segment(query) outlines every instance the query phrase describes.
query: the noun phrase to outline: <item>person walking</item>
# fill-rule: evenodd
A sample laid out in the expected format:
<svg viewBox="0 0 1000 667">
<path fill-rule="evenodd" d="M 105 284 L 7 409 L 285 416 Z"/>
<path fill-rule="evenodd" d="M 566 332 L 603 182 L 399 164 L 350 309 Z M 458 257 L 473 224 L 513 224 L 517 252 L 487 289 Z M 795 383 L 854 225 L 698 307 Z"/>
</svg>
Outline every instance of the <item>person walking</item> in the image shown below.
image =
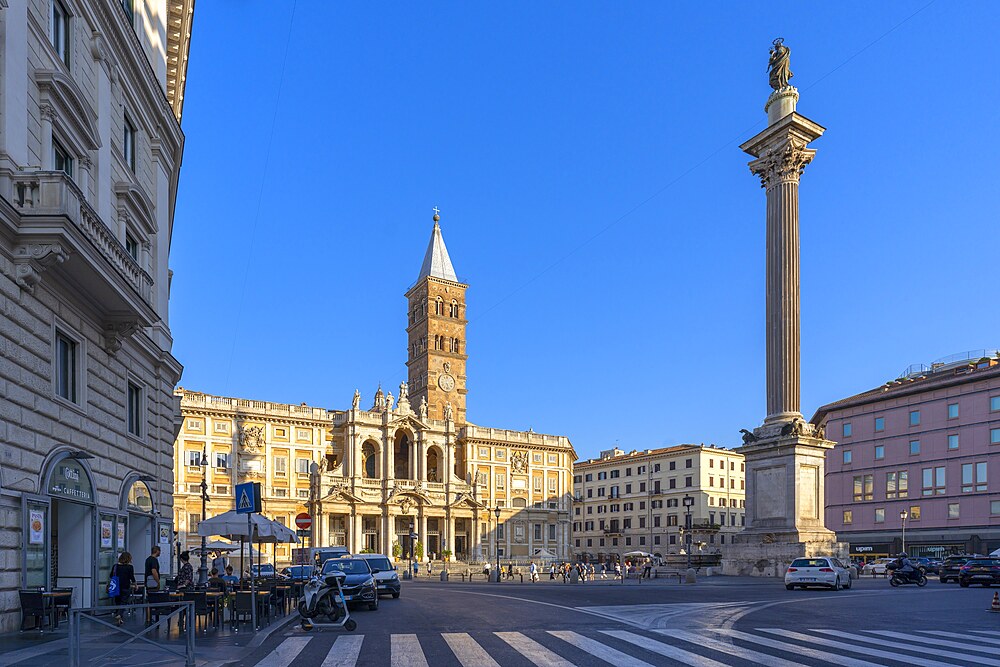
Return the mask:
<svg viewBox="0 0 1000 667">
<path fill-rule="evenodd" d="M 555 580 L 555 577 L 556 567 L 554 563 L 551 563 L 550 566 L 549 572 L 550 576 L 550 580 Z"/>
<path fill-rule="evenodd" d="M 120 556 L 117 563 L 112 568 L 111 577 L 117 577 L 118 581 L 118 592 L 114 599 L 114 605 L 119 606 L 127 605 L 129 602 L 136 583 L 132 562 L 132 558 L 130 552 L 124 551 Z M 117 608 L 113 615 L 115 622 L 119 625 L 123 625 L 124 621 L 123 616 L 123 610 Z"/>
<path fill-rule="evenodd" d="M 188 551 L 185 551 L 180 554 L 180 561 L 181 563 L 176 580 L 176 587 L 178 591 L 193 589 L 194 585 L 193 572 L 193 568 L 190 563 L 190 555 Z"/>
<path fill-rule="evenodd" d="M 622 568 L 620 563 L 616 561 L 615 566 L 615 572 L 616 578 L 621 578 L 622 576 Z"/>
<path fill-rule="evenodd" d="M 491 567 L 491 563 L 487 560 L 484 564 L 483 570 L 483 574 L 489 579 Z"/>
<path fill-rule="evenodd" d="M 144 567 L 144 581 L 147 593 L 159 591 L 161 587 L 160 565 L 158 559 L 161 551 L 159 546 L 154 546 L 151 551 L 151 555 L 145 560 Z"/>
<path fill-rule="evenodd" d="M 651 561 L 647 558 L 644 562 L 643 577 L 648 579 L 651 578 L 651 571 L 652 565 Z"/>
<path fill-rule="evenodd" d="M 507 578 L 512 581 L 514 574 L 513 568 L 513 564 L 511 561 L 508 565 L 507 572 Z"/>
<path fill-rule="evenodd" d="M 225 572 L 228 564 L 225 556 L 224 552 L 218 551 L 217 553 L 216 551 L 210 567 L 216 569 L 220 574 Z"/>
<path fill-rule="evenodd" d="M 607 578 L 606 574 L 607 568 L 606 564 L 603 561 L 600 566 L 600 575 L 602 580 L 606 579 Z"/>
<path fill-rule="evenodd" d="M 532 561 L 529 568 L 530 576 L 530 581 L 535 584 L 538 580 L 538 573 L 536 564 Z"/>
</svg>

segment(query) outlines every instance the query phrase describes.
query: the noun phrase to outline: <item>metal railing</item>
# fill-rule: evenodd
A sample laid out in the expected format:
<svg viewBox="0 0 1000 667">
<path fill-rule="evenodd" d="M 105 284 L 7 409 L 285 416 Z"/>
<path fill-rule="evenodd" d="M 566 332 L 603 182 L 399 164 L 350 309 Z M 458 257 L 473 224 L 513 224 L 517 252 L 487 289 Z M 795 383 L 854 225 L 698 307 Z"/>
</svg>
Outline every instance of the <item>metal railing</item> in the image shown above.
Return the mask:
<svg viewBox="0 0 1000 667">
<path fill-rule="evenodd" d="M 128 640 L 93 658 L 88 658 L 88 664 L 103 664 L 102 660 L 134 642 L 139 641 L 152 645 L 164 651 L 184 658 L 186 667 L 195 667 L 195 621 L 193 600 L 161 603 L 95 607 L 70 610 L 69 649 L 70 667 L 81 667 L 81 620 L 87 620 L 118 633 L 128 636 Z M 157 621 L 136 632 L 102 618 L 110 612 L 116 611 L 151 610 L 156 608 L 170 608 L 171 612 L 159 616 Z M 164 622 L 168 622 L 176 616 L 185 623 L 185 641 L 183 650 L 179 650 L 173 645 L 157 642 L 146 636 L 153 630 L 158 630 Z"/>
</svg>

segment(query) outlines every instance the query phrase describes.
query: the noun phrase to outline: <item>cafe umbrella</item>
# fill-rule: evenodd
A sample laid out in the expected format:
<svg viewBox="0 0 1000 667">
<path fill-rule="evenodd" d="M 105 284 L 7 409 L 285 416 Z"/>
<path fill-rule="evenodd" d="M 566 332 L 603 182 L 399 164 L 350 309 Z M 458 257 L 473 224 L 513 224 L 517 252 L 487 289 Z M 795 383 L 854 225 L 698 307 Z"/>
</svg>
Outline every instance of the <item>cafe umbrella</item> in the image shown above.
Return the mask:
<svg viewBox="0 0 1000 667">
<path fill-rule="evenodd" d="M 231 540 L 239 539 L 241 554 L 241 573 L 243 569 L 243 542 L 258 543 L 258 549 L 261 543 L 298 543 L 298 539 L 293 531 L 282 524 L 255 513 L 249 514 L 238 514 L 235 510 L 231 510 L 200 522 L 198 526 L 198 534 L 205 536 L 219 536 Z M 258 567 L 260 563 L 260 554 L 258 550 Z M 248 516 L 250 527 L 248 531 Z"/>
</svg>

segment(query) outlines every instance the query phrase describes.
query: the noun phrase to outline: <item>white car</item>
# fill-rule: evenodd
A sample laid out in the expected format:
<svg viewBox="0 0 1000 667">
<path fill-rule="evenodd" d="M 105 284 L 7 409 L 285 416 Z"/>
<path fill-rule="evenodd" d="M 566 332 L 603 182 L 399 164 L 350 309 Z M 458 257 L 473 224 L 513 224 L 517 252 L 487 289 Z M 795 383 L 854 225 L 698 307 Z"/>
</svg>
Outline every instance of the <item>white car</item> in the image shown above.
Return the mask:
<svg viewBox="0 0 1000 667">
<path fill-rule="evenodd" d="M 862 574 L 875 575 L 887 575 L 887 568 L 888 564 L 893 562 L 896 559 L 890 558 L 880 558 L 865 565 L 862 571 Z"/>
<path fill-rule="evenodd" d="M 366 560 L 371 568 L 379 570 L 374 575 L 377 585 L 378 595 L 391 594 L 393 598 L 399 598 L 401 591 L 401 584 L 393 562 L 386 555 L 378 554 L 358 554 L 353 558 Z"/>
<path fill-rule="evenodd" d="M 785 575 L 785 585 L 787 590 L 792 590 L 797 587 L 806 588 L 812 586 L 820 586 L 827 587 L 837 590 L 841 588 L 851 588 L 851 578 L 849 572 L 839 559 L 831 557 L 796 558 L 788 568 Z"/>
</svg>

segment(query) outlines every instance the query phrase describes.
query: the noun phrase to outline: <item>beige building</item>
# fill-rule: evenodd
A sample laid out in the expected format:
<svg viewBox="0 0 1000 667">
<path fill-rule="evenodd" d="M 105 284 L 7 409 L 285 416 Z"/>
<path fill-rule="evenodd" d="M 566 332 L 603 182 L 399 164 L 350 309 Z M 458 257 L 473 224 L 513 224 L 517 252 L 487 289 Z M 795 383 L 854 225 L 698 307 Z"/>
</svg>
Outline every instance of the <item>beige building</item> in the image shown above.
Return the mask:
<svg viewBox="0 0 1000 667">
<path fill-rule="evenodd" d="M 175 518 L 188 547 L 196 546 L 195 525 L 201 517 L 200 483 L 203 472 L 210 476 L 208 516 L 233 508 L 232 486 L 245 481 L 261 481 L 265 514 L 287 523 L 312 506 L 314 543 L 320 546 L 345 545 L 352 551 L 412 554 L 411 531 L 416 534 L 425 554 L 451 552 L 454 558 L 469 560 L 492 559 L 569 558 L 573 448 L 567 437 L 480 427 L 466 421 L 466 285 L 457 279 L 435 215 L 431 238 L 417 282 L 408 291 L 408 382 L 399 384 L 396 395 L 379 387 L 371 404 L 364 410 L 357 391 L 350 409 L 335 410 L 217 397 L 180 390 L 184 429 L 178 437 L 175 455 Z M 287 549 L 277 551 L 278 565 L 288 561 L 291 554 Z M 198 463 L 203 451 L 210 465 L 204 470 Z M 501 508 L 499 524 L 491 510 Z"/>
<path fill-rule="evenodd" d="M 172 393 L 183 369 L 173 355 L 168 314 L 170 271 L 168 261 L 184 138 L 180 123 L 194 0 L 21 0 L 0 3 L 0 298 L 5 312 L 0 320 L 0 444 L 0 632 L 19 627 L 19 587 L 71 587 L 74 608 L 100 604 L 114 559 L 125 549 L 141 564 L 156 543 L 171 543 L 173 441 L 179 413 Z"/>
<path fill-rule="evenodd" d="M 600 458 L 577 462 L 574 469 L 573 558 L 591 561 L 614 561 L 630 551 L 643 551 L 663 558 L 687 553 L 686 544 L 690 538 L 693 556 L 717 556 L 745 525 L 745 473 L 743 456 L 730 450 L 701 445 L 680 445 L 659 449 L 625 452 L 617 448 L 600 452 Z"/>
</svg>

